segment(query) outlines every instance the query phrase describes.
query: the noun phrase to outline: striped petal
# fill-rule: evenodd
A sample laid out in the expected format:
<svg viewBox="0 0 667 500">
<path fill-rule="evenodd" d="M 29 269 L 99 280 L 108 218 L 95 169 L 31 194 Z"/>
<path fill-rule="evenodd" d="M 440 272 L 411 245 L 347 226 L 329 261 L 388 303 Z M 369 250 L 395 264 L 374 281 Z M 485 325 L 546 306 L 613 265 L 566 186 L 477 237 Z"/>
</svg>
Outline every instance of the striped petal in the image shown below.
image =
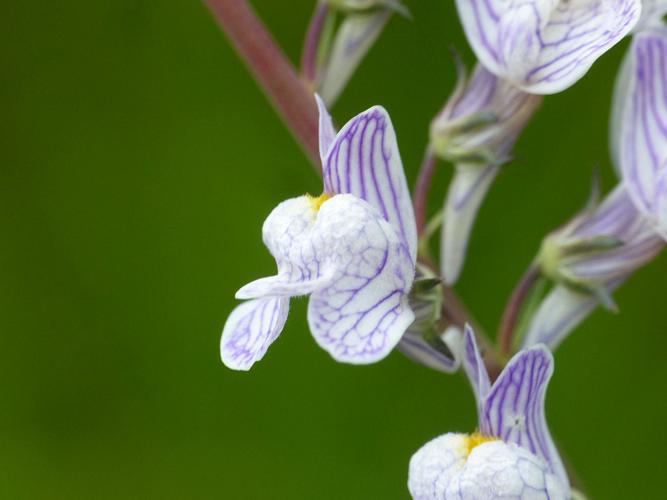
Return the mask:
<svg viewBox="0 0 667 500">
<path fill-rule="evenodd" d="M 457 8 L 468 39 L 479 60 L 491 71 L 530 93 L 549 94 L 564 90 L 581 78 L 598 58 L 633 28 L 639 18 L 641 8 L 640 0 L 581 0 L 574 2 L 563 0 L 457 0 Z"/>
<path fill-rule="evenodd" d="M 443 229 L 441 233 L 441 261 L 443 278 L 446 284 L 451 285 L 457 281 L 462 271 L 472 230 L 477 214 L 486 195 L 500 169 L 499 165 L 491 165 L 483 166 L 462 164 L 456 166 L 455 174 L 449 186 L 443 212 L 444 216 Z"/>
<path fill-rule="evenodd" d="M 336 131 L 332 119 L 322 98 L 316 93 L 315 97 L 319 113 L 319 125 L 318 129 L 319 135 L 319 150 L 322 163 L 324 165 L 327 153 L 336 136 Z"/>
<path fill-rule="evenodd" d="M 658 230 L 666 242 L 667 240 L 667 165 L 662 170 L 662 172 L 658 180 L 658 204 L 657 208 L 658 214 Z"/>
<path fill-rule="evenodd" d="M 392 9 L 378 9 L 370 12 L 350 13 L 344 18 L 336 34 L 332 49 L 326 68 L 322 83 L 319 91 L 327 104 L 332 105 L 340 95 L 363 59 L 378 38 L 392 14 Z"/>
<path fill-rule="evenodd" d="M 496 439 L 475 443 L 479 436 L 469 436 L 462 434 L 448 433 L 432 440 L 424 445 L 410 458 L 408 488 L 414 500 L 534 500 L 538 499 L 565 500 L 570 498 L 566 484 L 562 484 L 550 471 L 548 464 L 528 451 L 513 444 L 508 444 Z"/>
<path fill-rule="evenodd" d="M 317 343 L 339 361 L 357 364 L 371 363 L 382 359 L 394 348 L 414 319 L 414 315 L 408 304 L 408 295 L 414 279 L 415 269 L 405 245 L 393 226 L 388 223 L 376 209 L 363 200 L 351 195 L 337 195 L 322 205 L 311 239 L 318 248 L 322 267 L 333 271 L 332 283 L 311 293 L 308 311 L 309 326 Z"/>
<path fill-rule="evenodd" d="M 445 373 L 452 373 L 458 370 L 460 363 L 459 353 L 461 341 L 461 333 L 459 329 L 453 326 L 448 328 L 441 336 L 429 341 L 425 338 L 422 329 L 414 328 L 414 324 L 405 333 L 402 337 L 398 345 L 398 349 L 405 355 L 414 361 L 432 369 Z M 415 310 L 417 316 L 419 312 Z"/>
<path fill-rule="evenodd" d="M 222 361 L 227 367 L 237 370 L 249 370 L 255 362 L 262 358 L 271 344 L 278 337 L 284 326 L 289 311 L 289 298 L 270 298 L 246 301 L 235 308 L 228 318 L 223 330 L 220 347 Z"/>
<path fill-rule="evenodd" d="M 655 219 L 658 215 L 658 207 L 661 202 L 660 197 L 665 194 L 658 189 L 658 180 L 667 161 L 667 26 L 645 30 L 635 36 L 623 67 L 627 73 L 619 82 L 615 97 L 614 112 L 617 122 L 613 130 L 617 133 L 620 169 L 626 186 L 631 197 L 641 211 Z"/>
<path fill-rule="evenodd" d="M 481 414 L 484 399 L 486 398 L 491 386 L 488 373 L 484 364 L 484 362 L 476 343 L 474 332 L 470 326 L 466 324 L 464 336 L 464 346 L 462 358 L 462 363 L 467 376 L 472 386 L 475 397 L 478 404 L 478 408 Z M 484 433 L 489 434 L 489 430 L 482 425 L 480 430 Z"/>
<path fill-rule="evenodd" d="M 553 357 L 548 349 L 541 345 L 518 353 L 508 364 L 495 382 L 484 402 L 481 420 L 490 431 L 490 435 L 500 437 L 505 443 L 513 443 L 531 452 L 545 461 L 564 486 L 570 483 L 547 426 L 545 414 L 545 398 L 547 386 L 553 372 Z"/>
<path fill-rule="evenodd" d="M 279 273 L 275 276 L 258 279 L 246 285 L 236 292 L 236 297 L 242 299 L 276 296 L 296 296 L 308 294 L 328 284 L 332 276 L 332 270 L 322 265 L 322 249 L 317 247 L 311 236 L 317 220 L 319 208 L 325 198 L 316 198 L 306 195 L 281 202 L 270 214 L 263 225 L 263 241 L 276 260 Z"/>
<path fill-rule="evenodd" d="M 353 118 L 339 132 L 330 148 L 323 166 L 323 172 L 325 192 L 340 194 L 349 193 L 366 201 L 377 209 L 387 221 L 395 227 L 407 248 L 413 264 L 416 260 L 417 246 L 417 233 L 413 209 L 394 130 L 389 115 L 383 107 L 375 106 Z"/>
<path fill-rule="evenodd" d="M 538 309 L 533 316 L 523 341 L 523 346 L 528 347 L 542 343 L 554 350 L 568 335 L 572 331 L 599 306 L 599 300 L 595 296 L 574 291 L 562 285 L 556 285 L 542 301 Z M 619 283 L 609 289 L 610 293 Z"/>
</svg>

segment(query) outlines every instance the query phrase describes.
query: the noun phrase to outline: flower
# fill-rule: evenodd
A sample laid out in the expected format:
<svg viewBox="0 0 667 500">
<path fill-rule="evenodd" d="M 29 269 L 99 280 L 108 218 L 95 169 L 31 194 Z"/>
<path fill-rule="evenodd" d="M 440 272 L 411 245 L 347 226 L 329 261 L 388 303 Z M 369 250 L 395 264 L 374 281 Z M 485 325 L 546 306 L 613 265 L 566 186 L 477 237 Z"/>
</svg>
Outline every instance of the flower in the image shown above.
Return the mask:
<svg viewBox="0 0 667 500">
<path fill-rule="evenodd" d="M 635 271 L 653 259 L 664 246 L 664 242 L 655 232 L 654 227 L 635 207 L 623 185 L 619 185 L 600 205 L 589 208 L 566 225 L 545 238 L 537 260 L 543 273 L 557 284 L 542 301 L 530 321 L 523 343 L 524 347 L 542 343 L 553 349 L 596 307 L 601 303 L 609 309 L 617 310 L 610 293 Z"/>
<path fill-rule="evenodd" d="M 657 231 L 667 240 L 667 118 L 667 41 L 667 26 L 662 23 L 644 21 L 647 27 L 635 35 L 618 78 L 615 91 L 612 120 L 612 140 L 617 167 L 629 194 L 639 211 L 652 221 Z M 664 13 L 656 7 L 658 14 Z"/>
<path fill-rule="evenodd" d="M 398 342 L 415 317 L 407 301 L 415 273 L 417 238 L 414 216 L 393 127 L 386 111 L 377 105 L 353 118 L 336 134 L 330 117 L 321 100 L 317 98 L 320 114 L 320 149 L 323 167 L 324 193 L 318 197 L 305 195 L 282 202 L 270 214 L 263 225 L 263 241 L 277 261 L 278 275 L 250 282 L 236 293 L 237 298 L 250 299 L 233 310 L 224 327 L 221 340 L 221 358 L 232 369 L 247 370 L 262 357 L 284 327 L 291 297 L 309 294 L 308 323 L 315 340 L 338 361 L 359 364 L 375 362 L 386 356 Z"/>
<path fill-rule="evenodd" d="M 520 352 L 513 357 L 492 385 L 476 344 L 472 330 L 467 326 L 462 361 L 476 397 L 479 417 L 479 432 L 470 435 L 449 433 L 436 438 L 426 444 L 412 456 L 410 461 L 408 487 L 414 500 L 462 500 L 514 498 L 518 499 L 547 498 L 554 500 L 569 499 L 571 495 L 567 475 L 547 427 L 545 415 L 545 398 L 547 386 L 553 371 L 553 358 L 546 346 L 537 346 Z"/>
<path fill-rule="evenodd" d="M 507 161 L 516 140 L 541 103 L 542 97 L 527 93 L 493 74 L 479 63 L 468 79 L 461 68 L 459 72 L 459 84 L 443 109 L 431 123 L 431 146 L 440 158 L 456 163 L 456 171 L 449 188 L 443 211 L 444 216 L 441 246 L 441 263 L 443 280 L 448 284 L 455 283 L 461 272 L 471 231 L 476 215 L 487 192 L 498 173 L 501 165 Z"/>
<path fill-rule="evenodd" d="M 493 73 L 506 79 L 529 93 L 550 94 L 564 90 L 580 79 L 598 58 L 625 36 L 638 21 L 641 9 L 641 0 L 582 0 L 574 2 L 569 0 L 455 0 L 466 35 L 478 59 Z"/>
</svg>

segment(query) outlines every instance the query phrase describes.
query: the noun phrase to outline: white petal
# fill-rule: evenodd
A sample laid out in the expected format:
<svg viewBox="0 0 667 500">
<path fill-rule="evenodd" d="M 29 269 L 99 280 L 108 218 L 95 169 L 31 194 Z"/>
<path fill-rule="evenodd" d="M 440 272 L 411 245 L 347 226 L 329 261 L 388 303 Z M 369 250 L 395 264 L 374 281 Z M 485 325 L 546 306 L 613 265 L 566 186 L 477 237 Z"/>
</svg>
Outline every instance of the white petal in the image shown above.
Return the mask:
<svg viewBox="0 0 667 500">
<path fill-rule="evenodd" d="M 245 285 L 236 292 L 235 297 L 238 299 L 251 299 L 263 297 L 280 296 L 292 297 L 311 294 L 314 291 L 325 286 L 331 282 L 333 275 L 329 273 L 303 282 L 297 281 L 290 281 L 289 275 L 280 275 L 262 278 L 253 281 Z"/>
<path fill-rule="evenodd" d="M 378 9 L 369 13 L 349 13 L 342 22 L 337 32 L 321 86 L 319 90 L 325 102 L 330 106 L 334 103 L 365 56 L 381 33 L 392 13 L 390 9 Z"/>
<path fill-rule="evenodd" d="M 302 196 L 281 202 L 270 214 L 263 225 L 263 238 L 265 244 L 276 260 L 278 268 L 278 275 L 271 277 L 258 279 L 242 287 L 236 294 L 236 298 L 251 298 L 277 296 L 295 296 L 308 294 L 319 287 L 326 285 L 331 277 L 331 270 L 323 264 L 323 258 L 313 243 L 311 236 L 316 221 L 321 200 L 308 196 Z"/>
<path fill-rule="evenodd" d="M 375 106 L 357 116 L 348 122 L 337 135 L 330 149 L 323 168 L 324 186 L 326 192 L 339 194 L 348 193 L 364 200 L 377 209 L 402 237 L 409 250 L 413 263 L 416 261 L 417 245 L 417 232 L 412 203 L 406 180 L 394 130 L 389 115 L 383 107 Z"/>
<path fill-rule="evenodd" d="M 319 113 L 319 151 L 322 164 L 324 164 L 329 149 L 336 135 L 336 131 L 331 117 L 324 102 L 318 94 L 315 94 L 315 97 Z"/>
<path fill-rule="evenodd" d="M 441 248 L 441 261 L 443 278 L 446 284 L 453 285 L 458 279 L 464 264 L 469 239 L 478 210 L 499 170 L 498 166 L 492 165 L 484 167 L 473 165 L 457 165 L 454 177 L 451 181 L 445 201 Z"/>
<path fill-rule="evenodd" d="M 413 329 L 414 325 L 403 334 L 397 348 L 405 355 L 414 361 L 432 369 L 440 371 L 444 373 L 453 373 L 458 370 L 461 361 L 460 352 L 462 348 L 462 334 L 458 327 L 452 326 L 448 327 L 440 337 L 442 344 L 449 352 L 444 349 L 440 349 L 425 340 L 420 329 Z"/>
<path fill-rule="evenodd" d="M 443 498 L 459 498 L 463 500 L 494 499 L 539 500 L 569 500 L 570 496 L 567 486 L 563 485 L 555 475 L 550 472 L 546 463 L 523 448 L 500 441 L 492 441 L 479 445 L 473 449 L 462 471 L 452 479 Z"/>
<path fill-rule="evenodd" d="M 658 190 L 657 188 L 658 196 L 657 195 L 658 202 L 657 208 L 658 216 L 658 229 L 662 237 L 667 241 L 667 164 L 662 170 L 662 172 L 658 180 Z"/>
<path fill-rule="evenodd" d="M 639 0 L 510 0 L 457 0 L 457 7 L 469 41 L 478 58 L 491 71 L 529 92 L 544 94 L 556 93 L 569 87 L 582 77 L 596 60 L 633 28 L 639 18 L 641 8 Z"/>
<path fill-rule="evenodd" d="M 523 342 L 523 347 L 528 347 L 542 343 L 554 350 L 567 336 L 577 326 L 599 305 L 599 301 L 594 296 L 573 291 L 565 286 L 557 285 L 542 301 L 537 311 L 532 318 Z"/>
<path fill-rule="evenodd" d="M 241 304 L 234 309 L 228 318 L 223 330 L 220 347 L 222 361 L 227 367 L 237 370 L 249 370 L 255 362 L 262 358 L 270 345 L 277 337 L 283 329 L 289 311 L 289 298 L 269 298 L 248 301 Z"/>
<path fill-rule="evenodd" d="M 308 311 L 310 329 L 319 345 L 328 351 L 336 360 L 357 364 L 371 363 L 385 357 L 397 343 L 415 317 L 408 305 L 407 296 L 413 282 L 415 269 L 405 246 L 393 227 L 368 203 L 351 195 L 337 195 L 322 205 L 311 239 L 323 256 L 323 263 L 336 269 L 330 285 L 312 293 Z"/>
<path fill-rule="evenodd" d="M 623 178 L 629 193 L 640 210 L 652 216 L 656 215 L 658 177 L 667 160 L 667 71 L 665 67 L 667 59 L 667 26 L 643 31 L 635 36 L 623 68 L 632 75 L 621 80 L 619 88 L 616 93 L 615 112 L 621 116 L 620 123 L 617 127 L 620 156 L 619 161 Z"/>
<path fill-rule="evenodd" d="M 468 435 L 462 434 L 449 433 L 431 440 L 419 449 L 411 458 L 409 466 L 408 487 L 413 500 L 441 500 L 445 498 L 444 493 L 455 475 L 459 474 L 464 465 L 468 455 L 467 451 Z"/>
<path fill-rule="evenodd" d="M 408 487 L 414 500 L 494 500 L 498 499 L 529 500 L 545 499 L 556 500 L 565 500 L 569 498 L 566 487 L 549 471 L 546 463 L 526 450 L 513 444 L 507 444 L 499 440 L 494 440 L 475 445 L 468 435 L 449 433 L 430 441 L 414 454 L 410 461 Z"/>
<path fill-rule="evenodd" d="M 490 430 L 490 434 L 499 437 L 506 443 L 513 443 L 529 451 L 546 462 L 552 472 L 558 477 L 561 484 L 569 484 L 568 478 L 548 428 L 545 413 L 545 400 L 548 383 L 553 373 L 554 363 L 552 354 L 543 344 L 520 351 L 509 362 L 493 385 L 483 405 L 483 414 L 479 417 L 486 423 L 482 427 Z"/>
<path fill-rule="evenodd" d="M 470 326 L 466 324 L 465 328 L 462 358 L 462 365 L 471 384 L 477 403 L 480 416 L 481 415 L 483 402 L 487 395 L 491 386 L 489 376 L 482 357 L 477 345 L 474 332 Z M 486 429 L 482 428 L 483 433 Z"/>
</svg>

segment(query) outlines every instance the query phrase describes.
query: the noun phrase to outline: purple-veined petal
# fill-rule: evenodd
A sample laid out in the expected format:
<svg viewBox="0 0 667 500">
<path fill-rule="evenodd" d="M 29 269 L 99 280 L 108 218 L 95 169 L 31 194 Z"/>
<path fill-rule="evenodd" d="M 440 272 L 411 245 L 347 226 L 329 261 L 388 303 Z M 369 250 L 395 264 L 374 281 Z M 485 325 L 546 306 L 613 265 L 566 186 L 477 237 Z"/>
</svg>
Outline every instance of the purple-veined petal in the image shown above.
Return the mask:
<svg viewBox="0 0 667 500">
<path fill-rule="evenodd" d="M 565 470 L 547 426 L 545 414 L 545 398 L 547 386 L 553 372 L 553 356 L 545 346 L 537 346 L 520 352 L 512 358 L 493 385 L 483 404 L 483 412 L 480 418 L 490 430 L 491 435 L 499 437 L 506 443 L 513 443 L 528 450 L 545 461 L 564 485 L 570 485 Z"/>
<path fill-rule="evenodd" d="M 222 361 L 227 367 L 237 370 L 249 370 L 255 362 L 262 358 L 273 341 L 278 337 L 284 326 L 289 311 L 289 298 L 266 298 L 247 301 L 237 306 L 229 316 L 223 330 L 220 347 Z"/>
<path fill-rule="evenodd" d="M 456 171 L 449 187 L 444 207 L 443 229 L 441 233 L 441 261 L 443 278 L 446 284 L 451 285 L 457 281 L 462 270 L 473 225 L 478 211 L 490 187 L 497 175 L 500 167 L 496 165 L 483 166 L 462 164 L 456 166 Z"/>
<path fill-rule="evenodd" d="M 541 302 L 539 307 L 531 319 L 530 324 L 523 340 L 523 347 L 527 348 L 539 344 L 544 344 L 554 349 L 599 305 L 598 299 L 591 295 L 574 291 L 562 285 L 556 285 Z"/>
<path fill-rule="evenodd" d="M 616 125 L 616 131 L 620 134 L 617 138 L 620 155 L 619 162 L 623 178 L 629 193 L 639 209 L 653 217 L 657 215 L 657 191 L 658 177 L 667 160 L 667 27 L 663 26 L 645 30 L 635 36 L 624 64 L 624 69 L 630 72 L 630 77 L 624 76 L 615 96 L 615 115 L 620 116 L 620 125 Z"/>
<path fill-rule="evenodd" d="M 291 281 L 289 275 L 280 275 L 262 278 L 253 281 L 245 285 L 236 292 L 235 297 L 238 299 L 252 299 L 264 297 L 291 297 L 307 295 L 318 289 L 327 285 L 331 282 L 332 274 L 326 274 L 304 281 Z"/>
<path fill-rule="evenodd" d="M 487 395 L 491 386 L 488 373 L 475 339 L 475 335 L 470 325 L 465 325 L 464 340 L 462 359 L 462 365 L 471 384 L 478 406 L 479 411 L 481 416 L 483 402 Z M 490 435 L 489 429 L 484 426 L 484 422 L 480 421 L 480 429 L 483 434 Z"/>
<path fill-rule="evenodd" d="M 667 164 L 662 168 L 662 172 L 658 178 L 657 197 L 658 229 L 664 240 L 667 241 Z"/>
<path fill-rule="evenodd" d="M 372 12 L 350 13 L 344 18 L 336 34 L 319 92 L 326 103 L 331 106 L 336 100 L 345 87 L 364 57 L 376 41 L 392 14 L 391 9 L 378 9 Z"/>
<path fill-rule="evenodd" d="M 596 210 L 586 218 L 575 228 L 571 237 L 584 237 L 611 236 L 622 242 L 621 246 L 605 251 L 574 258 L 567 265 L 571 274 L 579 279 L 600 283 L 606 286 L 620 278 L 625 278 L 632 272 L 652 259 L 664 246 L 663 240 L 656 235 L 654 222 L 646 218 L 639 212 L 630 198 L 624 185 L 619 185 L 607 196 Z"/>
<path fill-rule="evenodd" d="M 326 159 L 327 153 L 336 136 L 336 131 L 332 119 L 324 102 L 318 94 L 315 94 L 315 98 L 319 113 L 319 147 L 320 157 L 323 165 Z"/>
<path fill-rule="evenodd" d="M 505 443 L 499 440 L 483 440 L 477 445 L 477 437 L 461 434 L 448 433 L 432 440 L 420 448 L 411 458 L 409 468 L 408 488 L 414 500 L 534 500 L 538 499 L 565 500 L 570 498 L 568 485 L 563 483 L 550 471 L 547 463 L 527 450 L 510 443 Z"/>
<path fill-rule="evenodd" d="M 371 363 L 382 359 L 394 348 L 415 317 L 408 304 L 408 295 L 414 279 L 415 269 L 406 247 L 398 233 L 373 206 L 352 195 L 337 195 L 322 205 L 312 236 L 315 245 L 328 255 L 324 260 L 335 272 L 331 284 L 311 294 L 308 311 L 308 319 L 311 331 L 317 343 L 339 361 L 357 364 Z"/>
<path fill-rule="evenodd" d="M 447 488 L 456 475 L 465 464 L 467 457 L 467 452 L 469 437 L 464 434 L 449 433 L 437 437 L 425 444 L 411 457 L 409 465 L 408 488 L 413 500 L 444 500 Z"/>
<path fill-rule="evenodd" d="M 634 61 L 630 54 L 630 49 L 622 61 L 617 74 L 614 87 L 610 118 L 610 123 L 609 146 L 614 168 L 619 177 L 622 177 L 621 160 L 621 148 L 623 129 L 623 125 L 625 121 L 625 108 L 628 100 L 627 97 L 633 84 L 635 68 Z"/>
<path fill-rule="evenodd" d="M 329 151 L 323 166 L 323 172 L 325 192 L 338 194 L 349 193 L 366 201 L 377 209 L 388 222 L 394 226 L 408 248 L 413 264 L 416 260 L 417 246 L 417 233 L 412 203 L 406 180 L 394 130 L 389 115 L 383 107 L 375 106 L 357 116 L 348 122 L 337 135 Z"/>
<path fill-rule="evenodd" d="M 236 297 L 242 299 L 277 296 L 295 296 L 309 294 L 314 290 L 327 284 L 332 276 L 332 270 L 323 264 L 322 249 L 318 249 L 311 237 L 317 218 L 318 212 L 324 198 L 315 198 L 307 195 L 283 201 L 273 210 L 264 223 L 262 232 L 264 243 L 276 260 L 279 273 L 275 276 L 258 279 L 246 285 L 236 292 Z"/>
<path fill-rule="evenodd" d="M 510 443 L 499 441 L 490 441 L 475 447 L 470 454 L 464 468 L 451 482 L 443 498 L 502 500 L 508 499 L 525 500 L 547 499 L 552 500 L 570 500 L 568 483 L 564 483 L 550 469 L 544 460 L 525 449 Z"/>
<path fill-rule="evenodd" d="M 639 0 L 583 0 L 575 2 L 559 0 L 457 0 L 457 8 L 468 39 L 479 60 L 491 71 L 527 91 L 542 94 L 556 93 L 572 85 L 585 74 L 594 62 L 633 28 L 639 18 L 641 7 Z"/>
<path fill-rule="evenodd" d="M 432 369 L 440 371 L 444 373 L 452 373 L 458 370 L 460 363 L 460 359 L 459 352 L 461 348 L 462 337 L 459 329 L 452 326 L 445 330 L 439 339 L 442 344 L 449 352 L 443 352 L 443 349 L 438 349 L 424 339 L 421 330 L 409 327 L 402 337 L 397 347 L 402 353 L 414 361 Z M 413 309 L 416 316 L 420 313 Z"/>
</svg>

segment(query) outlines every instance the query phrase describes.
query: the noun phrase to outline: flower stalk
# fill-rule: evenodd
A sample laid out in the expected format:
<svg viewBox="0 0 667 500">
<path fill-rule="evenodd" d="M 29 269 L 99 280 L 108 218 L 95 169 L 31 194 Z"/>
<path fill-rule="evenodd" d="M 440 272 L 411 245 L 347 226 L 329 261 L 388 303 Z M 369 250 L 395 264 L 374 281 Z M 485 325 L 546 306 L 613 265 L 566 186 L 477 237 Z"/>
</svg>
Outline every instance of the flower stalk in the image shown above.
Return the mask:
<svg viewBox="0 0 667 500">
<path fill-rule="evenodd" d="M 527 299 L 530 297 L 530 293 L 538 282 L 541 276 L 539 268 L 533 264 L 527 270 L 515 287 L 509 299 L 504 311 L 498 335 L 498 346 L 501 354 L 507 356 L 512 353 L 514 338 L 517 328 L 519 319 Z"/>
<path fill-rule="evenodd" d="M 318 114 L 316 105 L 311 91 L 298 76 L 296 71 L 283 52 L 274 40 L 263 23 L 257 16 L 247 0 L 205 0 L 205 3 L 221 28 L 226 34 L 239 55 L 282 119 L 293 134 L 307 156 L 319 172 L 320 166 L 318 139 Z"/>
</svg>

